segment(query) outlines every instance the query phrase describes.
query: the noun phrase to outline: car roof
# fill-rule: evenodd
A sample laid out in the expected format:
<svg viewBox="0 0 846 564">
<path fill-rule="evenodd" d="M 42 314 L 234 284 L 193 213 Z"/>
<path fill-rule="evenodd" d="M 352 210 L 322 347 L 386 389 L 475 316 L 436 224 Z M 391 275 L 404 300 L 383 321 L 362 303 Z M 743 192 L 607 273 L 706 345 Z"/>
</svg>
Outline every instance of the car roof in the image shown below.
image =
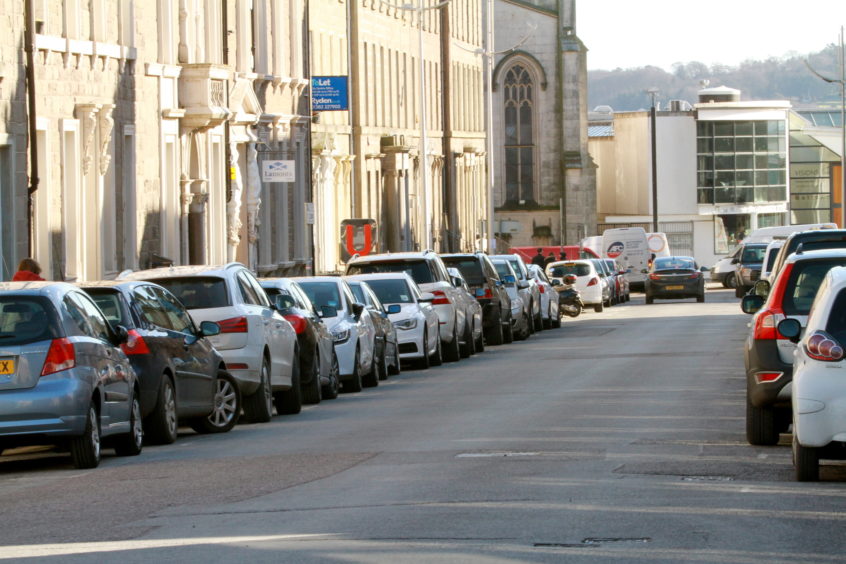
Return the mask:
<svg viewBox="0 0 846 564">
<path fill-rule="evenodd" d="M 78 288 L 70 283 L 49 281 L 28 281 L 24 282 L 0 282 L 0 293 L 14 293 L 20 295 L 41 295 L 59 297 L 72 290 L 77 290 Z"/>
<path fill-rule="evenodd" d="M 172 278 L 198 276 L 225 276 L 226 271 L 233 268 L 247 268 L 241 263 L 234 262 L 221 265 L 192 265 L 170 266 L 144 270 L 125 273 L 120 274 L 118 280 L 147 280 L 159 278 Z"/>
<path fill-rule="evenodd" d="M 344 281 L 341 277 L 337 276 L 309 276 L 305 277 L 294 277 L 289 279 L 296 281 L 301 284 L 311 282 L 333 282 L 337 284 L 343 283 Z"/>
<path fill-rule="evenodd" d="M 846 258 L 846 249 L 840 248 L 833 248 L 831 249 L 819 249 L 799 252 L 790 254 L 785 260 L 785 264 L 789 264 L 805 260 L 810 260 L 828 258 Z"/>
<path fill-rule="evenodd" d="M 436 254 L 431 251 L 407 251 L 409 252 L 385 253 L 354 257 L 349 260 L 347 264 L 351 264 L 361 262 L 371 262 L 375 260 L 396 260 L 419 259 L 428 259 L 437 256 Z"/>
<path fill-rule="evenodd" d="M 370 274 L 348 275 L 343 278 L 349 281 L 363 281 L 365 282 L 369 280 L 380 279 L 395 279 L 412 280 L 408 274 L 404 273 L 368 273 Z"/>
<path fill-rule="evenodd" d="M 593 261 L 600 259 L 589 258 L 591 259 L 576 259 L 556 261 L 550 263 L 545 267 L 551 267 L 558 266 L 564 264 L 573 264 L 594 265 Z"/>
</svg>

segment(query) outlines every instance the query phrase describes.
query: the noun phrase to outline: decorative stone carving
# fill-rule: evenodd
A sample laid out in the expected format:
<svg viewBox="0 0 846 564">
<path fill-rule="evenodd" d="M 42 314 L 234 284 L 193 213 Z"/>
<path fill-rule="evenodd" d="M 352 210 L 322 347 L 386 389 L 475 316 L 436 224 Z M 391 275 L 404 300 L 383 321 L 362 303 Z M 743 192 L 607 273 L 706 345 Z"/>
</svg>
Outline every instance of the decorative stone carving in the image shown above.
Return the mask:
<svg viewBox="0 0 846 564">
<path fill-rule="evenodd" d="M 109 148 L 114 126 L 114 122 L 112 114 L 115 105 L 109 104 L 103 105 L 98 114 L 99 138 L 100 145 L 99 149 L 99 171 L 100 175 L 105 175 L 108 169 L 111 159 Z"/>
<path fill-rule="evenodd" d="M 261 204 L 261 185 L 257 155 L 256 143 L 249 143 L 247 146 L 247 198 L 246 203 L 247 207 L 248 229 L 248 243 L 255 244 L 259 238 L 259 228 L 260 224 L 259 211 Z"/>
<path fill-rule="evenodd" d="M 231 180 L 231 191 L 230 198 L 226 205 L 227 213 L 227 239 L 229 247 L 229 260 L 234 260 L 237 247 L 240 242 L 240 232 L 242 225 L 240 218 L 240 214 L 243 189 L 242 179 L 240 169 L 238 165 L 239 157 L 238 144 L 233 141 L 230 145 L 230 159 L 229 163 L 230 169 L 234 171 L 234 176 Z"/>
<path fill-rule="evenodd" d="M 101 106 L 98 104 L 77 104 L 75 110 L 76 117 L 81 123 L 83 145 L 82 160 L 82 171 L 83 175 L 87 175 L 91 166 L 92 158 L 92 145 L 96 131 L 97 123 L 96 115 Z"/>
</svg>

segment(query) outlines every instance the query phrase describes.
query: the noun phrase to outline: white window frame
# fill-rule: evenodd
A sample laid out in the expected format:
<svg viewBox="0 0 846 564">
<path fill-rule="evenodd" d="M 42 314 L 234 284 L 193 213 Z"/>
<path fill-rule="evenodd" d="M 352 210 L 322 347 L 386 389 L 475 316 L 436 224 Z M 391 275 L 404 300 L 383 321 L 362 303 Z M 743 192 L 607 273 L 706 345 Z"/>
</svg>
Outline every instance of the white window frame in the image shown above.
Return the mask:
<svg viewBox="0 0 846 564">
<path fill-rule="evenodd" d="M 71 119 L 64 119 L 60 121 L 61 143 L 61 158 L 63 175 L 62 180 L 62 227 L 61 231 L 64 235 L 63 249 L 64 253 L 64 271 L 61 277 L 67 281 L 77 281 L 81 271 L 80 259 L 81 255 L 80 248 L 82 237 L 74 235 L 81 234 L 81 224 L 80 207 L 82 179 L 80 145 L 80 125 L 79 120 Z"/>
</svg>

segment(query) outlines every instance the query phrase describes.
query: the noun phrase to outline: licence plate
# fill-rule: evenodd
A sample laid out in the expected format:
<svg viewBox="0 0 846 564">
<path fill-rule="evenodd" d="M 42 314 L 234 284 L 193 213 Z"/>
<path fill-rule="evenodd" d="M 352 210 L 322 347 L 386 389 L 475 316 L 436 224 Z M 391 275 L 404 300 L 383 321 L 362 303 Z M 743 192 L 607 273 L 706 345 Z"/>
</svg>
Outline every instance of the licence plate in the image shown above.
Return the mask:
<svg viewBox="0 0 846 564">
<path fill-rule="evenodd" d="M 11 375 L 15 373 L 15 359 L 0 359 L 0 375 Z"/>
<path fill-rule="evenodd" d="M 664 288 L 667 290 L 683 290 L 685 286 L 681 285 L 669 285 Z"/>
</svg>

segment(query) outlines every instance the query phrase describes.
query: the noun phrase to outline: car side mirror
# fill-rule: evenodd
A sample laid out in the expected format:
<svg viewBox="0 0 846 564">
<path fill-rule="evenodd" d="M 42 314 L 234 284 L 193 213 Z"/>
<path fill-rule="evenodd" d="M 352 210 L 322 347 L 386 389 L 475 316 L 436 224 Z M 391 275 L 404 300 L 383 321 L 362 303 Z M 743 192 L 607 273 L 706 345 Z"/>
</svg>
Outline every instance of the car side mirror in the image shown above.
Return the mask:
<svg viewBox="0 0 846 564">
<path fill-rule="evenodd" d="M 525 280 L 520 280 L 519 282 L 518 280 L 517 287 L 520 289 L 525 289 L 529 287 L 529 282 Z"/>
<path fill-rule="evenodd" d="M 760 310 L 764 303 L 764 297 L 754 294 L 746 294 L 741 300 L 741 308 L 744 313 L 753 314 Z"/>
<path fill-rule="evenodd" d="M 769 281 L 765 280 L 758 280 L 753 287 L 753 294 L 766 298 L 769 295 L 771 287 Z"/>
<path fill-rule="evenodd" d="M 392 304 L 387 306 L 386 313 L 389 314 L 395 314 L 400 313 L 402 308 L 399 304 Z"/>
<path fill-rule="evenodd" d="M 322 305 L 319 309 L 319 315 L 321 318 L 332 317 L 337 317 L 337 308 L 327 305 Z"/>
<path fill-rule="evenodd" d="M 203 337 L 207 337 L 214 336 L 220 334 L 221 330 L 219 324 L 215 322 L 211 321 L 204 321 L 200 323 L 200 333 Z"/>
<path fill-rule="evenodd" d="M 352 304 L 352 313 L 356 320 L 358 320 L 365 309 L 365 306 L 362 304 L 357 302 Z"/>
<path fill-rule="evenodd" d="M 435 295 L 429 292 L 422 292 L 420 298 L 418 298 L 418 301 L 421 302 L 431 303 L 435 299 Z"/>
<path fill-rule="evenodd" d="M 462 286 L 461 279 L 460 279 L 456 277 L 450 277 L 451 283 L 453 287 L 459 288 Z"/>
<path fill-rule="evenodd" d="M 777 328 L 779 333 L 794 343 L 798 343 L 800 339 L 802 329 L 799 321 L 791 318 L 787 318 L 778 323 Z"/>
</svg>

